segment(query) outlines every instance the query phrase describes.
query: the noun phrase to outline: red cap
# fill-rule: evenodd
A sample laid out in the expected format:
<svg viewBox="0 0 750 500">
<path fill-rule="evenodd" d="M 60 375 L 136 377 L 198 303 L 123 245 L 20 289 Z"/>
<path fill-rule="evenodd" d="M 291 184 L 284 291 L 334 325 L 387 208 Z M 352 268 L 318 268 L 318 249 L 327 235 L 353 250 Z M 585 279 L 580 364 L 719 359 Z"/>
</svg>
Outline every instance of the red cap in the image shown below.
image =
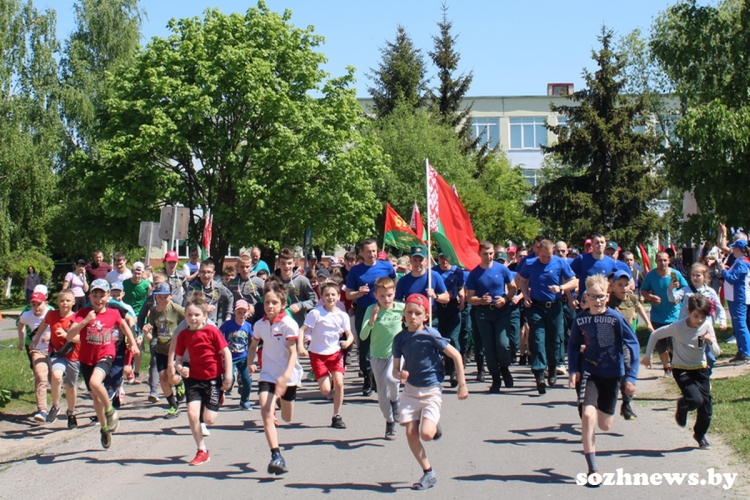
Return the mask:
<svg viewBox="0 0 750 500">
<path fill-rule="evenodd" d="M 408 304 L 412 303 L 420 306 L 427 310 L 429 306 L 429 301 L 427 297 L 419 293 L 415 293 L 408 296 L 405 303 Z"/>
<path fill-rule="evenodd" d="M 33 292 L 30 298 L 30 302 L 37 302 L 41 303 L 46 301 L 47 297 L 43 294 L 39 292 Z"/>
<path fill-rule="evenodd" d="M 164 258 L 164 262 L 178 262 L 179 260 L 178 256 L 176 251 L 172 250 L 168 251 L 167 251 Z"/>
<path fill-rule="evenodd" d="M 511 246 L 507 248 L 507 253 L 517 253 L 517 247 L 515 246 Z"/>
<path fill-rule="evenodd" d="M 584 243 L 585 244 L 592 244 L 592 240 L 590 239 L 586 239 Z"/>
<path fill-rule="evenodd" d="M 377 253 L 377 260 L 382 260 L 384 261 L 388 259 L 387 253 L 383 251 Z"/>
</svg>

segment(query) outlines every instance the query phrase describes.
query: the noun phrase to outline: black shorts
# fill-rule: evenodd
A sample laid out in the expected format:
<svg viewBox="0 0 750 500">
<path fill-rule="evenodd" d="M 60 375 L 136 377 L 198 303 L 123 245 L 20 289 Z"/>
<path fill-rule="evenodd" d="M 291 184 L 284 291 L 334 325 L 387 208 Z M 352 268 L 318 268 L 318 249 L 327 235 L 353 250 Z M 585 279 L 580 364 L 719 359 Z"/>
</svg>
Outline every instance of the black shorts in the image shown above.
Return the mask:
<svg viewBox="0 0 750 500">
<path fill-rule="evenodd" d="M 188 404 L 199 400 L 205 408 L 214 412 L 218 412 L 223 392 L 221 388 L 223 382 L 221 378 L 210 380 L 197 380 L 188 378 L 184 379 L 186 395 L 186 401 Z"/>
<path fill-rule="evenodd" d="M 608 415 L 614 415 L 618 399 L 618 393 L 620 381 L 620 377 L 608 378 L 599 377 L 587 372 L 583 372 L 581 382 L 581 389 L 579 395 L 579 405 L 584 406 L 594 406 L 600 411 Z"/>
<path fill-rule="evenodd" d="M 288 386 L 285 392 L 281 397 L 282 400 L 290 402 L 295 401 L 296 399 L 297 386 Z M 258 383 L 258 392 L 259 394 L 263 392 L 275 393 L 276 384 L 274 383 L 264 382 L 262 381 Z"/>
<path fill-rule="evenodd" d="M 80 372 L 84 379 L 87 388 L 90 392 L 90 379 L 95 369 L 100 369 L 105 374 L 105 378 L 109 375 L 112 368 L 113 362 L 112 358 L 107 357 L 100 360 L 94 365 L 90 365 L 82 363 L 80 363 Z"/>
<path fill-rule="evenodd" d="M 157 353 L 159 352 L 154 352 L 153 355 L 156 365 L 158 373 L 167 370 L 168 360 L 168 355 Z"/>
</svg>

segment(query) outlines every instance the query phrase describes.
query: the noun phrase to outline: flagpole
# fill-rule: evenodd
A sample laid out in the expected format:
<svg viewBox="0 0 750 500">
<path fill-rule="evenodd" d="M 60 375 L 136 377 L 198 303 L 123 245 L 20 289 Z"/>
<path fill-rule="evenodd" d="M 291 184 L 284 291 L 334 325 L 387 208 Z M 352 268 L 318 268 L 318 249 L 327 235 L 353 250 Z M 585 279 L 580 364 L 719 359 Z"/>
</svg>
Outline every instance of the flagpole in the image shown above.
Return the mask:
<svg viewBox="0 0 750 500">
<path fill-rule="evenodd" d="M 430 168 L 428 159 L 426 157 L 425 162 L 426 181 L 427 217 L 427 262 L 428 284 L 428 288 L 432 290 L 431 269 L 431 221 L 430 216 L 431 216 L 429 192 L 429 168 Z M 432 326 L 432 312 L 433 306 L 431 297 L 428 297 L 429 304 L 428 317 L 429 322 L 427 326 Z"/>
<path fill-rule="evenodd" d="M 386 214 L 385 218 L 384 219 L 384 223 L 383 242 L 381 251 L 385 252 L 385 233 L 387 221 L 387 201 L 386 204 L 384 207 Z"/>
</svg>

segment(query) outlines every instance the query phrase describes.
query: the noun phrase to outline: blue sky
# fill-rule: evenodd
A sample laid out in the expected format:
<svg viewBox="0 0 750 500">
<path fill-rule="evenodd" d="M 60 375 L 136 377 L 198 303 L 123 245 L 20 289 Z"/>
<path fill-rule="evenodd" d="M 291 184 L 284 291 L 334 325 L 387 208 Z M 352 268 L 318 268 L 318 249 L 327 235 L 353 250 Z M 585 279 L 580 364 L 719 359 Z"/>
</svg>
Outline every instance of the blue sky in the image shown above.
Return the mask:
<svg viewBox="0 0 750 500">
<path fill-rule="evenodd" d="M 468 96 L 509 95 L 543 95 L 548 83 L 574 83 L 576 90 L 583 86 L 581 74 L 584 67 L 593 68 L 590 51 L 597 46 L 597 37 L 603 23 L 622 36 L 637 28 L 647 32 L 655 16 L 677 0 L 567 0 L 563 2 L 547 0 L 455 0 L 449 3 L 448 14 L 453 23 L 453 32 L 459 36 L 457 49 L 461 55 L 460 71 L 474 71 L 474 80 Z M 325 36 L 326 42 L 321 49 L 329 59 L 325 69 L 334 76 L 343 74 L 347 65 L 356 67 L 357 96 L 366 97 L 370 81 L 365 75 L 380 62 L 379 48 L 394 39 L 397 25 L 403 25 L 429 62 L 427 53 L 432 47 L 431 37 L 439 32 L 435 22 L 441 19 L 441 0 L 266 0 L 272 10 L 280 12 L 288 8 L 293 12 L 292 22 L 299 26 L 314 25 L 316 33 Z M 229 0 L 141 0 L 141 6 L 148 14 L 143 26 L 144 45 L 152 36 L 168 36 L 166 25 L 168 19 L 198 16 L 207 8 L 216 7 L 225 13 L 245 11 L 257 2 Z M 36 7 L 56 9 L 58 17 L 58 37 L 63 40 L 73 29 L 73 0 L 36 0 Z M 427 75 L 433 76 L 435 71 L 430 62 Z"/>
</svg>

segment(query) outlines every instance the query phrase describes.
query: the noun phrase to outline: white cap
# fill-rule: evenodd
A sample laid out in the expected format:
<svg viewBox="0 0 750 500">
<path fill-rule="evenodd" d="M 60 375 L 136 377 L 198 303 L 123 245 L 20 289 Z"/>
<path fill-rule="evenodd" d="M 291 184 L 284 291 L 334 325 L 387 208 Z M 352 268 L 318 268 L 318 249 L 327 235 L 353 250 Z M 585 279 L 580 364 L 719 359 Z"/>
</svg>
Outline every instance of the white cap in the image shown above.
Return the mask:
<svg viewBox="0 0 750 500">
<path fill-rule="evenodd" d="M 138 261 L 133 264 L 132 269 L 134 271 L 138 270 L 142 271 L 145 269 L 145 265 L 142 262 Z"/>
<path fill-rule="evenodd" d="M 33 290 L 34 293 L 41 293 L 45 295 L 46 297 L 48 294 L 48 289 L 46 285 L 39 284 L 41 285 L 36 285 Z"/>
</svg>

